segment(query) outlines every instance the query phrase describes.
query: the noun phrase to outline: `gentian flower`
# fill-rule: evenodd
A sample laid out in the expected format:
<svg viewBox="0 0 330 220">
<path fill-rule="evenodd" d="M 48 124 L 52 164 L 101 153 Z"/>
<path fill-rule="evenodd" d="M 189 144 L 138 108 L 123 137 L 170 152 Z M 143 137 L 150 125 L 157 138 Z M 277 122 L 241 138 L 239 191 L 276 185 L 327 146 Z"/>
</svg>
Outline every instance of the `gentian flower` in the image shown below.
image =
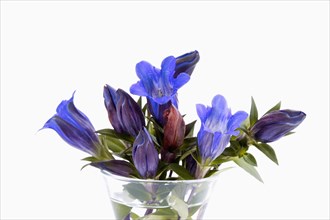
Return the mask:
<svg viewBox="0 0 330 220">
<path fill-rule="evenodd" d="M 182 55 L 176 58 L 176 63 L 174 77 L 176 78 L 179 74 L 184 72 L 190 76 L 191 76 L 192 73 L 196 65 L 200 58 L 198 51 L 194 51 Z"/>
<path fill-rule="evenodd" d="M 286 134 L 294 129 L 305 119 L 306 115 L 304 112 L 291 110 L 277 110 L 266 114 L 259 119 L 254 125 L 251 129 L 251 134 L 254 139 L 258 141 L 266 143 L 275 141 L 286 135 Z"/>
<path fill-rule="evenodd" d="M 103 94 L 104 98 L 104 103 L 106 108 L 108 112 L 108 116 L 111 124 L 116 132 L 128 134 L 132 136 L 137 136 L 140 130 L 145 126 L 145 122 L 143 114 L 141 109 L 131 96 L 124 91 L 119 88 L 116 92 L 110 85 L 105 85 Z"/>
<path fill-rule="evenodd" d="M 232 115 L 231 110 L 227 107 L 227 103 L 224 97 L 220 95 L 216 95 L 212 101 L 212 107 L 207 107 L 201 104 L 196 105 L 198 115 L 201 121 L 201 127 L 199 131 L 197 136 L 199 153 L 201 154 L 202 164 L 210 162 L 215 159 L 223 152 L 225 148 L 228 144 L 232 135 L 236 136 L 240 133 L 236 130 L 245 119 L 247 118 L 248 114 L 243 111 L 239 111 Z"/>
<path fill-rule="evenodd" d="M 143 128 L 139 133 L 134 142 L 133 145 L 132 155 L 134 164 L 140 175 L 142 177 L 146 179 L 149 178 L 154 178 L 156 174 L 158 166 L 159 161 L 158 152 L 155 147 L 153 143 L 152 139 L 146 128 Z"/>
<path fill-rule="evenodd" d="M 156 68 L 149 63 L 145 61 L 139 62 L 136 66 L 136 73 L 140 80 L 135 84 L 131 85 L 130 92 L 133 94 L 147 97 L 149 110 L 156 119 L 161 124 L 163 124 L 163 119 L 162 119 L 164 107 L 160 105 L 167 105 L 170 101 L 176 108 L 178 107 L 177 94 L 178 89 L 189 81 L 190 77 L 187 73 L 182 72 L 175 78 L 174 76 L 176 64 L 176 60 L 174 56 L 169 56 L 163 60 L 161 65 L 161 69 Z"/>
<path fill-rule="evenodd" d="M 165 121 L 164 130 L 164 134 L 163 145 L 161 150 L 162 160 L 167 162 L 171 162 L 174 158 L 175 160 L 175 155 L 174 151 L 183 144 L 183 142 L 185 134 L 185 127 L 186 129 L 185 123 L 182 116 L 178 110 L 172 105 L 168 109 L 164 111 L 164 117 Z"/>
<path fill-rule="evenodd" d="M 60 137 L 70 145 L 78 149 L 97 157 L 100 153 L 100 143 L 98 137 L 92 124 L 85 114 L 78 110 L 73 103 L 74 93 L 71 98 L 72 99 L 62 101 L 57 108 L 57 113 L 46 122 L 42 129 L 46 128 L 50 128 L 54 130 L 58 133 Z"/>
</svg>

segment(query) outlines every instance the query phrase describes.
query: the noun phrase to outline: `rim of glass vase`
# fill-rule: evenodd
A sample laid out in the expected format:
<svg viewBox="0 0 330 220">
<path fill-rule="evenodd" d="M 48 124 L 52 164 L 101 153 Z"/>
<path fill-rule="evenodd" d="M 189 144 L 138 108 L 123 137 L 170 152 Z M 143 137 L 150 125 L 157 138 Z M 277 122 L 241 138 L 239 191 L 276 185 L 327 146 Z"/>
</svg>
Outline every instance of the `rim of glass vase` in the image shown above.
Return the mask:
<svg viewBox="0 0 330 220">
<path fill-rule="evenodd" d="M 107 176 L 110 176 L 115 179 L 128 182 L 132 182 L 155 183 L 191 183 L 189 184 L 198 183 L 212 181 L 216 179 L 218 179 L 217 178 L 221 172 L 219 172 L 219 171 L 208 177 L 199 179 L 183 180 L 165 180 L 147 179 L 142 179 L 126 177 L 114 174 L 108 171 L 104 170 L 101 169 L 101 173 L 102 173 Z"/>
</svg>

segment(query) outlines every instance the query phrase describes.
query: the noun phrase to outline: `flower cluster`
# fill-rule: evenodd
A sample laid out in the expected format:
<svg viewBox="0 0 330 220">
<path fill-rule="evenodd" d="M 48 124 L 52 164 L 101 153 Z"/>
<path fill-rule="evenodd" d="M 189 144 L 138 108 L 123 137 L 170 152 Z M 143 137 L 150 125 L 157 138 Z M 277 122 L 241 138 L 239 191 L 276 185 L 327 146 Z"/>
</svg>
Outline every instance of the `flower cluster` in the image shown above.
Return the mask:
<svg viewBox="0 0 330 220">
<path fill-rule="evenodd" d="M 275 151 L 269 144 L 291 133 L 305 118 L 305 113 L 288 109 L 280 110 L 280 102 L 272 108 L 260 118 L 253 98 L 249 115 L 246 111 L 239 111 L 232 113 L 225 98 L 218 94 L 213 97 L 211 105 L 197 104 L 196 109 L 201 125 L 196 137 L 194 134 L 195 121 L 186 124 L 183 115 L 179 112 L 178 90 L 188 82 L 200 58 L 198 51 L 194 51 L 177 57 L 171 56 L 165 58 L 160 65 L 160 69 L 145 61 L 139 62 L 136 66 L 136 73 L 139 80 L 130 87 L 130 93 L 141 97 L 136 102 L 130 94 L 121 89 L 115 89 L 109 85 L 105 85 L 103 90 L 104 104 L 112 127 L 96 131 L 87 116 L 74 106 L 74 95 L 68 100 L 62 101 L 57 108 L 57 113 L 46 122 L 43 128 L 50 128 L 56 131 L 63 140 L 74 147 L 91 155 L 85 159 L 91 165 L 118 175 L 129 177 L 147 179 L 195 179 L 207 177 L 217 172 L 222 164 L 227 162 L 232 161 L 261 181 L 259 174 L 255 169 L 257 162 L 253 155 L 247 151 L 251 147 L 255 147 L 276 163 L 278 163 Z"/>
</svg>

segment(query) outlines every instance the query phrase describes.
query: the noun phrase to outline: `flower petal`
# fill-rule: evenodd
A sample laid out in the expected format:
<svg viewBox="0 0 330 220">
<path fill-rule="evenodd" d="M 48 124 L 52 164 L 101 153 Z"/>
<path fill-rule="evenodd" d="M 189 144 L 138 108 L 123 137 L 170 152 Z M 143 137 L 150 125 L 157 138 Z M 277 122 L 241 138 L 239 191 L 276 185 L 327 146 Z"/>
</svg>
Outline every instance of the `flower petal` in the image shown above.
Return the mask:
<svg viewBox="0 0 330 220">
<path fill-rule="evenodd" d="M 173 82 L 174 84 L 173 86 L 175 90 L 177 90 L 187 83 L 190 79 L 190 76 L 189 75 L 185 73 L 181 73 L 176 79 L 175 78 Z"/>
<path fill-rule="evenodd" d="M 139 82 L 138 82 L 134 84 L 130 87 L 130 93 L 135 95 L 144 96 L 148 96 L 148 93 L 145 89 L 140 80 Z"/>
<path fill-rule="evenodd" d="M 235 135 L 235 136 L 239 134 L 239 132 L 237 131 L 235 131 L 240 125 L 248 116 L 249 115 L 245 112 L 243 111 L 239 111 L 230 117 L 230 118 L 227 124 L 227 132 L 225 133 L 230 134 Z"/>
</svg>

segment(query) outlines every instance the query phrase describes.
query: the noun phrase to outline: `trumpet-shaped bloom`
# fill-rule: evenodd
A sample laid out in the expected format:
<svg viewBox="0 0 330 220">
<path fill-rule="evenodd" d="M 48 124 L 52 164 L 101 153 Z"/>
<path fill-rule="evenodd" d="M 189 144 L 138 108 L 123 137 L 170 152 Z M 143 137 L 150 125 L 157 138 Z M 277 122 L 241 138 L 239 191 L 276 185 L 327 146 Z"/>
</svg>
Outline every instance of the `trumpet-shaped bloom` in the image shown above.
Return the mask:
<svg viewBox="0 0 330 220">
<path fill-rule="evenodd" d="M 199 131 L 197 136 L 199 152 L 201 156 L 203 165 L 207 161 L 211 161 L 218 157 L 222 153 L 229 142 L 232 135 L 236 136 L 240 133 L 236 130 L 245 119 L 247 118 L 248 114 L 243 111 L 239 111 L 232 115 L 230 108 L 227 107 L 227 103 L 224 97 L 220 95 L 216 95 L 212 101 L 212 107 L 207 107 L 201 104 L 196 105 L 198 115 L 201 121 L 201 127 Z"/>
<path fill-rule="evenodd" d="M 275 141 L 286 135 L 286 134 L 294 129 L 305 119 L 306 115 L 304 112 L 291 110 L 277 110 L 266 114 L 259 119 L 254 125 L 251 129 L 251 134 L 255 140 L 260 141 L 266 143 Z"/>
<path fill-rule="evenodd" d="M 176 107 L 176 100 L 173 99 L 177 92 L 180 87 L 181 87 L 189 81 L 190 77 L 188 74 L 184 73 L 179 74 L 175 79 L 174 76 L 176 63 L 176 59 L 172 55 L 163 60 L 161 65 L 161 69 L 156 68 L 149 63 L 145 61 L 139 62 L 136 66 L 136 72 L 140 80 L 135 84 L 132 85 L 130 89 L 131 93 L 136 95 L 145 96 L 151 99 L 155 102 L 159 104 L 164 104 L 171 100 Z"/>
<path fill-rule="evenodd" d="M 108 116 L 111 123 L 116 132 L 128 134 L 136 137 L 145 124 L 144 117 L 141 109 L 138 104 L 134 101 L 132 97 L 124 91 L 119 88 L 116 92 L 110 85 L 105 85 L 103 94 L 105 106 L 108 112 Z"/>
<path fill-rule="evenodd" d="M 143 128 L 139 133 L 134 142 L 133 145 L 132 155 L 134 164 L 140 175 L 142 177 L 146 179 L 155 177 L 157 171 L 159 160 L 158 152 L 155 147 L 153 143 L 152 139 L 146 128 Z"/>
<path fill-rule="evenodd" d="M 176 77 L 181 73 L 183 72 L 191 76 L 192 73 L 194 69 L 200 58 L 198 51 L 194 51 L 182 55 L 176 58 L 176 63 L 174 77 Z"/>
<path fill-rule="evenodd" d="M 163 111 L 171 102 L 176 108 L 178 107 L 177 94 L 178 89 L 180 88 L 189 81 L 190 77 L 187 73 L 181 72 L 178 76 L 174 77 L 176 65 L 176 60 L 174 56 L 169 56 L 163 60 L 161 65 L 161 69 L 156 68 L 149 63 L 145 61 L 139 62 L 136 66 L 136 73 L 140 80 L 135 84 L 131 85 L 130 92 L 133 94 L 147 97 L 149 110 L 159 123 L 163 125 Z"/>
<path fill-rule="evenodd" d="M 57 113 L 46 122 L 42 129 L 46 128 L 50 128 L 54 130 L 58 133 L 60 137 L 70 145 L 74 147 L 90 154 L 96 157 L 100 152 L 100 143 L 98 138 L 96 134 L 95 135 L 95 130 L 92 124 L 85 114 L 78 110 L 73 103 L 74 95 L 70 98 L 72 99 L 62 101 L 57 108 Z"/>
</svg>

